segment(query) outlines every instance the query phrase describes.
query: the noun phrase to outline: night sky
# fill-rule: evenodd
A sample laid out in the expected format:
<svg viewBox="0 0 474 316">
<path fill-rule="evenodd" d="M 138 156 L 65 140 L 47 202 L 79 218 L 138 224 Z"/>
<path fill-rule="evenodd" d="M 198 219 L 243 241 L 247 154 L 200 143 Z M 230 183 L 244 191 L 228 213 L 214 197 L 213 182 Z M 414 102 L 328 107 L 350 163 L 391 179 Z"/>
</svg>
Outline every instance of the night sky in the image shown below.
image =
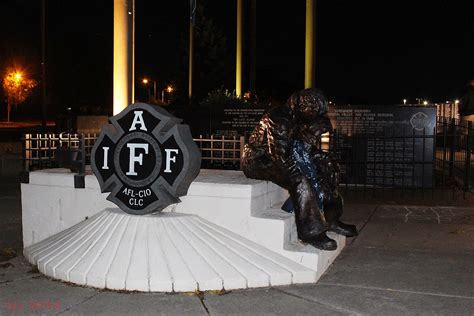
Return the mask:
<svg viewBox="0 0 474 316">
<path fill-rule="evenodd" d="M 315 0 L 317 6 L 316 25 L 316 85 L 338 104 L 395 104 L 406 98 L 413 102 L 419 97 L 439 103 L 461 97 L 467 82 L 474 78 L 474 20 L 472 0 L 442 1 L 371 1 Z M 67 108 L 94 107 L 112 109 L 112 89 L 113 1 L 72 1 L 46 0 L 46 58 L 49 113 L 58 113 Z M 264 97 L 285 99 L 292 91 L 303 88 L 304 74 L 304 45 L 305 1 L 279 1 L 257 0 L 257 91 Z M 177 1 L 136 0 L 136 81 L 146 76 L 157 79 L 159 88 L 174 81 L 179 94 L 186 95 L 187 58 L 186 53 L 189 17 L 189 1 Z M 0 69 L 4 72 L 9 65 L 16 65 L 38 80 L 40 79 L 41 43 L 40 28 L 41 0 L 12 0 L 0 2 L 1 27 L 0 54 Z M 204 5 L 203 13 L 206 18 L 214 21 L 215 29 L 225 37 L 225 54 L 228 70 L 220 74 L 218 85 L 233 90 L 235 77 L 235 1 L 197 0 Z M 29 103 L 34 114 L 39 109 L 39 89 Z M 138 97 L 144 95 L 145 90 L 138 82 L 136 87 Z"/>
</svg>

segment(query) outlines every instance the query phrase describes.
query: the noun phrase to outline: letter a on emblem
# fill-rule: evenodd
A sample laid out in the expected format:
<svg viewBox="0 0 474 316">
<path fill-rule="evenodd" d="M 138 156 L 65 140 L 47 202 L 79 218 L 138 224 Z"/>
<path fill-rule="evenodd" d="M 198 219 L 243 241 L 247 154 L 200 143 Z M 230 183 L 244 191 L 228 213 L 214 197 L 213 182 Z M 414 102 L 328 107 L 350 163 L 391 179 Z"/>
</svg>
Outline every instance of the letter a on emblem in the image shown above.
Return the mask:
<svg viewBox="0 0 474 316">
<path fill-rule="evenodd" d="M 139 124 L 140 124 L 140 130 L 147 131 L 143 117 L 143 111 L 134 111 L 134 117 L 133 121 L 129 130 L 130 131 L 136 130 L 136 125 Z"/>
</svg>

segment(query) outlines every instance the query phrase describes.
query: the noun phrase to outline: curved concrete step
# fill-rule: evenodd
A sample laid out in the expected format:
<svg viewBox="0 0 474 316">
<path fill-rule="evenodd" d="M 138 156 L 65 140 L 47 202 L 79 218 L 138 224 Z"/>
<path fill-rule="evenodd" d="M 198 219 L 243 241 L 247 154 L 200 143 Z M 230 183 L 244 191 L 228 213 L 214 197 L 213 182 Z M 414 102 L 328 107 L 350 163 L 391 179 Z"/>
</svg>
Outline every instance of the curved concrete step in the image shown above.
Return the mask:
<svg viewBox="0 0 474 316">
<path fill-rule="evenodd" d="M 329 232 L 327 233 L 330 238 L 336 240 L 338 247 L 336 251 L 324 251 L 307 244 L 300 242 L 298 238 L 294 214 L 285 212 L 281 208 L 281 202 L 276 206 L 261 210 L 256 210 L 252 211 L 252 216 L 248 219 L 247 228 L 249 232 L 247 236 L 265 247 L 307 267 L 316 270 L 318 274 L 318 279 L 335 259 L 345 246 L 346 239 L 344 236 Z"/>
<path fill-rule="evenodd" d="M 338 247 L 336 251 L 323 251 L 302 243 L 298 240 L 294 214 L 282 211 L 281 206 L 288 197 L 287 191 L 270 182 L 249 179 L 240 171 L 227 172 L 212 170 L 201 170 L 200 174 L 189 190 L 187 196 L 182 197 L 182 202 L 176 205 L 177 212 L 197 215 L 211 222 L 249 239 L 291 260 L 316 271 L 319 278 L 334 260 L 345 246 L 346 238 L 340 235 L 329 233 L 330 237 L 336 240 Z"/>
<path fill-rule="evenodd" d="M 162 213 L 145 216 L 138 216 L 127 214 L 117 209 L 106 209 L 91 218 L 25 249 L 25 257 L 43 273 L 54 278 L 82 285 L 119 290 L 156 291 L 175 292 L 183 291 L 232 289 L 315 282 L 317 278 L 317 272 L 293 261 L 241 236 L 194 215 L 174 213 Z"/>
</svg>

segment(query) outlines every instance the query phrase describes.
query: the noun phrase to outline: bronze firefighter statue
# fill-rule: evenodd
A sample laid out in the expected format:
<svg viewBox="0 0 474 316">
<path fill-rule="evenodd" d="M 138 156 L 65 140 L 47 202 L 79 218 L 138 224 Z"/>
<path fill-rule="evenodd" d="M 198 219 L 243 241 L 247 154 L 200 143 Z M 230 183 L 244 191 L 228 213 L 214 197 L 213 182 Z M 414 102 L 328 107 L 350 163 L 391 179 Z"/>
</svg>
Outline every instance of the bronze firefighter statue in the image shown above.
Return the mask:
<svg viewBox="0 0 474 316">
<path fill-rule="evenodd" d="M 333 250 L 337 249 L 337 242 L 325 235 L 328 230 L 348 237 L 357 235 L 357 230 L 355 226 L 342 223 L 339 219 L 343 210 L 343 200 L 338 191 L 339 171 L 339 165 L 331 154 L 321 150 L 319 144 L 321 134 L 332 131 L 332 126 L 327 115 L 328 107 L 328 101 L 321 91 L 314 89 L 305 89 L 291 95 L 286 104 L 270 108 L 262 117 L 259 123 L 254 129 L 244 150 L 242 164 L 245 175 L 250 178 L 271 181 L 288 190 L 290 197 L 282 208 L 287 211 L 294 211 L 298 237 L 302 241 L 322 250 Z"/>
</svg>

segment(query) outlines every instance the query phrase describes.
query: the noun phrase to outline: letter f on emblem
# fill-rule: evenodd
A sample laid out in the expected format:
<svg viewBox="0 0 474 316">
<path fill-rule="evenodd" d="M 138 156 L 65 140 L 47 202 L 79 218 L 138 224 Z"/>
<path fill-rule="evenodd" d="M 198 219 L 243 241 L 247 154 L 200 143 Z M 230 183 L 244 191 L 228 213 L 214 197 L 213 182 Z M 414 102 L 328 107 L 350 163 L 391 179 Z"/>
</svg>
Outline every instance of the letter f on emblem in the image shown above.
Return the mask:
<svg viewBox="0 0 474 316">
<path fill-rule="evenodd" d="M 143 163 L 143 155 L 141 152 L 137 157 L 136 152 L 136 148 L 140 148 L 145 150 L 145 154 L 148 154 L 148 144 L 138 143 L 128 143 L 127 146 L 130 150 L 129 163 L 129 171 L 125 174 L 128 175 L 136 176 L 137 174 L 135 171 L 135 163 L 137 163 L 138 162 L 141 166 Z"/>
</svg>

